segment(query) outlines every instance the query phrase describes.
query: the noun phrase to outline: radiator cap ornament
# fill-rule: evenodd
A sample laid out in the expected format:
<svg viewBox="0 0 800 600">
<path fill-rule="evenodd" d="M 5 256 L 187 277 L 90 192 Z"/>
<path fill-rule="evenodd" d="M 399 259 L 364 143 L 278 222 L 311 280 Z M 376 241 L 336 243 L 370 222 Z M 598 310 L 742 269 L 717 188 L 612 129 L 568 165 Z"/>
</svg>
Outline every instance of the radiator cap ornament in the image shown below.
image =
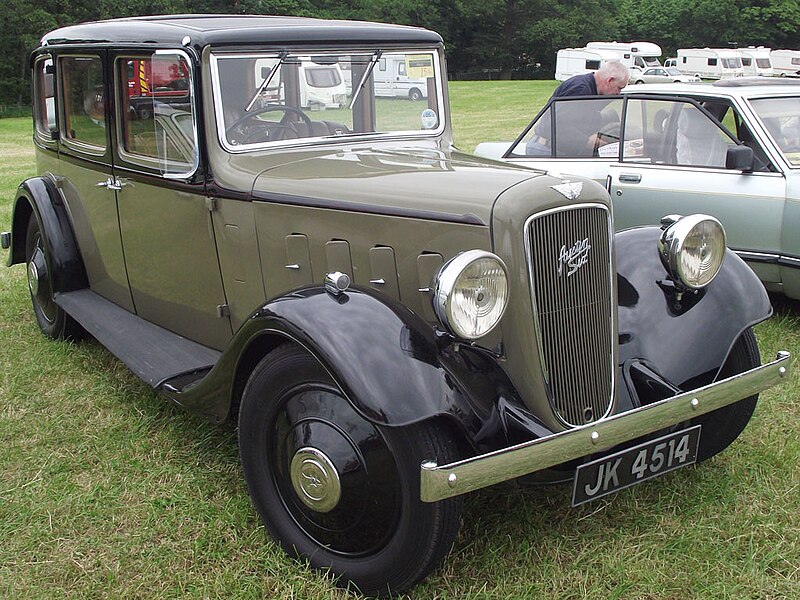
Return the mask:
<svg viewBox="0 0 800 600">
<path fill-rule="evenodd" d="M 569 200 L 575 200 L 581 195 L 583 183 L 581 182 L 565 182 L 561 184 L 552 186 L 551 188 L 560 193 Z"/>
</svg>

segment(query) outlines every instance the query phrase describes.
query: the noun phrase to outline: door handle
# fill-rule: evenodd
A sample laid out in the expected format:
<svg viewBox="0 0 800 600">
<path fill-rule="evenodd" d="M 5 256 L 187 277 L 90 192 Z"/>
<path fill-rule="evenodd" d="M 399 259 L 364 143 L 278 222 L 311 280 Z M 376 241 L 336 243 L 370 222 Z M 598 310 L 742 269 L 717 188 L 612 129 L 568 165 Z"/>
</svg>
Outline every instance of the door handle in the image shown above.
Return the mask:
<svg viewBox="0 0 800 600">
<path fill-rule="evenodd" d="M 633 173 L 621 173 L 619 176 L 619 183 L 640 183 L 642 178 L 641 174 Z"/>
<path fill-rule="evenodd" d="M 115 178 L 110 177 L 104 181 L 96 183 L 94 187 L 104 187 L 107 189 L 115 191 L 120 191 L 122 187 L 128 185 L 133 185 L 129 180 L 125 179 Z"/>
</svg>

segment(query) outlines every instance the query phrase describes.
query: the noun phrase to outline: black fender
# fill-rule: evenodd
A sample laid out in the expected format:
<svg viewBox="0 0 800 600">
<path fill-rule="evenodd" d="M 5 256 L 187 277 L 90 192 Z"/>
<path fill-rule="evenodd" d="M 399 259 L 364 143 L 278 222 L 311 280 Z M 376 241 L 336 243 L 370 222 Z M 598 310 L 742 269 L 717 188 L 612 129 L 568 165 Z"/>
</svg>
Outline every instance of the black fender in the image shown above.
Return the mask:
<svg viewBox="0 0 800 600">
<path fill-rule="evenodd" d="M 31 216 L 37 219 L 49 262 L 49 269 L 53 292 L 72 291 L 88 287 L 88 281 L 80 253 L 62 196 L 51 179 L 44 177 L 33 177 L 22 182 L 18 188 L 13 208 L 11 244 L 7 264 L 9 266 L 25 262 L 27 224 Z"/>
<path fill-rule="evenodd" d="M 709 285 L 697 293 L 678 295 L 658 255 L 657 244 L 662 230 L 657 227 L 643 227 L 621 231 L 615 235 L 619 328 L 619 362 L 622 366 L 634 360 L 643 360 L 655 372 L 676 387 L 686 390 L 713 381 L 736 340 L 744 330 L 768 318 L 772 313 L 772 307 L 764 287 L 752 270 L 734 253 L 727 249 L 721 270 Z"/>
<path fill-rule="evenodd" d="M 517 393 L 494 356 L 484 350 L 456 344 L 402 304 L 368 289 L 354 286 L 336 297 L 319 286 L 301 289 L 270 301 L 252 315 L 242 326 L 214 368 L 200 381 L 182 390 L 168 382 L 163 391 L 184 407 L 220 420 L 229 416 L 237 395 L 236 386 L 241 388 L 252 367 L 272 349 L 285 341 L 297 343 L 311 353 L 331 375 L 356 410 L 369 421 L 383 426 L 402 426 L 444 415 L 454 421 L 474 447 L 500 447 L 505 435 L 496 407 L 510 404 L 522 406 Z"/>
</svg>

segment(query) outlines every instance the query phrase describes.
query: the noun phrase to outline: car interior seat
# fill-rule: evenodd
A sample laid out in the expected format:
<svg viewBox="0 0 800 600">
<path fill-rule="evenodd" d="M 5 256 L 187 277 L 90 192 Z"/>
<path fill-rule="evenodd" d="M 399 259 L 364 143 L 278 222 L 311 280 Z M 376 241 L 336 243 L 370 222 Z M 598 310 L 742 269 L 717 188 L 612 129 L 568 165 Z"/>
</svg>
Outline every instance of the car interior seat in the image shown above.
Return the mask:
<svg viewBox="0 0 800 600">
<path fill-rule="evenodd" d="M 723 140 L 723 133 L 708 117 L 693 106 L 688 104 L 682 109 L 678 119 L 676 146 L 677 164 L 691 166 L 706 166 L 724 168 L 726 161 L 727 145 Z"/>
</svg>

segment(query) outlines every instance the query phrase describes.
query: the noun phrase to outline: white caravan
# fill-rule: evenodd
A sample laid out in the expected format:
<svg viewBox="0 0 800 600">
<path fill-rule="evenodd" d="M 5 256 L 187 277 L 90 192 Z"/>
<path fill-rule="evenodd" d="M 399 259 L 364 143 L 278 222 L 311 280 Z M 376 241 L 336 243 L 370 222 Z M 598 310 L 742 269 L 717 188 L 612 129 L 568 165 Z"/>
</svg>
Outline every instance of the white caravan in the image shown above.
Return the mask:
<svg viewBox="0 0 800 600">
<path fill-rule="evenodd" d="M 604 63 L 615 60 L 621 62 L 630 69 L 633 65 L 633 56 L 629 53 L 621 53 L 611 50 L 580 48 L 569 48 L 558 50 L 555 73 L 555 80 L 564 81 L 575 75 L 597 71 Z"/>
<path fill-rule="evenodd" d="M 659 59 L 663 51 L 660 46 L 651 42 L 631 42 L 627 43 L 619 42 L 610 42 L 596 41 L 590 42 L 585 46 L 589 49 L 609 50 L 623 54 L 630 54 L 632 63 L 629 69 L 642 71 L 648 68 L 661 66 Z"/>
<path fill-rule="evenodd" d="M 770 56 L 775 74 L 782 76 L 800 76 L 800 51 L 787 49 L 771 50 Z"/>
<path fill-rule="evenodd" d="M 701 49 L 678 49 L 677 54 L 677 68 L 682 72 L 689 75 L 694 75 L 706 79 L 726 79 L 744 76 L 741 56 L 738 50 L 728 49 L 721 49 L 703 48 Z"/>
<path fill-rule="evenodd" d="M 319 109 L 332 108 L 340 108 L 345 104 L 347 97 L 347 90 L 342 69 L 338 63 L 326 64 L 319 64 L 312 61 L 311 57 L 298 57 L 298 69 L 300 81 L 300 107 L 305 108 Z M 262 101 L 270 103 L 283 101 L 283 88 L 280 71 L 273 76 L 268 85 L 262 92 L 261 97 Z M 255 82 L 257 86 L 261 86 L 273 67 L 278 63 L 280 59 L 257 59 L 255 63 Z M 284 63 L 284 67 L 289 66 Z"/>
<path fill-rule="evenodd" d="M 770 57 L 771 48 L 760 46 L 756 47 L 752 46 L 738 48 L 741 57 L 743 69 L 746 76 L 773 76 L 775 73 Z"/>
<path fill-rule="evenodd" d="M 409 69 L 419 69 L 419 67 L 425 67 L 432 71 L 432 65 L 428 64 L 422 65 L 414 65 L 415 54 L 383 54 L 373 71 L 374 88 L 376 96 L 402 97 L 417 100 L 427 98 L 427 79 L 423 77 L 413 77 L 414 73 L 409 73 Z M 430 62 L 430 57 L 420 55 L 419 60 Z"/>
</svg>

